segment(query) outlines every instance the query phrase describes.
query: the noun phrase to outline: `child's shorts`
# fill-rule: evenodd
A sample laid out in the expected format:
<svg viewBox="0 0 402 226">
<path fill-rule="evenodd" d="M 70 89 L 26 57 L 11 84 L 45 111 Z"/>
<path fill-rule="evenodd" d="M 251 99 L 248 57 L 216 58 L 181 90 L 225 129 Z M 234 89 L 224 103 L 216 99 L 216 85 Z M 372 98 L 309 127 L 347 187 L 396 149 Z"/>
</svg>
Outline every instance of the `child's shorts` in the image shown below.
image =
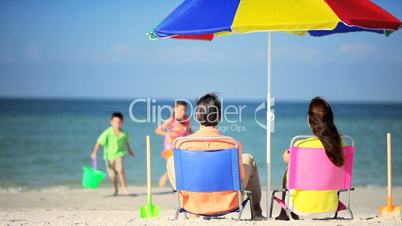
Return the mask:
<svg viewBox="0 0 402 226">
<path fill-rule="evenodd" d="M 110 160 L 105 160 L 106 165 L 106 169 L 108 174 L 110 178 L 114 178 L 117 172 L 122 171 L 124 167 L 123 164 L 124 157 L 117 157 L 116 159 Z"/>
</svg>

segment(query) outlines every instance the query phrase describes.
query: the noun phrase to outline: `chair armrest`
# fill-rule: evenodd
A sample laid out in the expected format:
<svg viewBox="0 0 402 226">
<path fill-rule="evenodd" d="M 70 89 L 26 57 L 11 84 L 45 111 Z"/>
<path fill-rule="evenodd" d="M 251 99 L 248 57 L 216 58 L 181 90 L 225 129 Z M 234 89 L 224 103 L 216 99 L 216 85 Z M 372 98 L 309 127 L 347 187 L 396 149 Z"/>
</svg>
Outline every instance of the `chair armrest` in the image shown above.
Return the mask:
<svg viewBox="0 0 402 226">
<path fill-rule="evenodd" d="M 344 192 L 348 192 L 350 189 L 350 191 L 354 191 L 355 189 L 356 188 L 352 187 L 349 189 L 344 189 L 338 190 L 338 193 Z"/>
<path fill-rule="evenodd" d="M 244 196 L 248 199 L 250 199 L 252 195 L 252 192 L 247 190 L 242 190 L 239 192 L 241 192 L 243 196 Z"/>
<path fill-rule="evenodd" d="M 272 191 L 272 195 L 276 194 L 274 193 L 282 192 L 286 192 L 289 190 L 287 189 L 275 189 Z"/>
</svg>

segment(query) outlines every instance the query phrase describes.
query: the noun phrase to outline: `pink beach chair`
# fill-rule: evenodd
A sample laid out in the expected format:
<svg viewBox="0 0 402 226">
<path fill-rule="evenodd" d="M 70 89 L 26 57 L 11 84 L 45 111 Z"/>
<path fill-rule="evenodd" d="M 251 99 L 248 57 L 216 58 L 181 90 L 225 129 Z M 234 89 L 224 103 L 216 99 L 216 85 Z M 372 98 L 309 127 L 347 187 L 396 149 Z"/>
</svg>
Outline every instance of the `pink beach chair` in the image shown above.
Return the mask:
<svg viewBox="0 0 402 226">
<path fill-rule="evenodd" d="M 345 206 L 342 202 L 338 201 L 338 207 L 333 218 L 337 218 L 339 211 L 346 210 L 349 216 L 349 219 L 353 219 L 353 214 L 350 208 L 350 191 L 355 190 L 352 186 L 352 176 L 354 152 L 354 140 L 349 136 L 342 136 L 342 138 L 346 143 L 346 140 L 350 140 L 350 145 L 343 147 L 345 162 L 342 167 L 335 166 L 328 158 L 323 148 L 309 148 L 295 147 L 294 145 L 297 140 L 308 138 L 312 136 L 297 136 L 292 139 L 290 146 L 290 159 L 288 167 L 288 177 L 286 189 L 278 190 L 274 190 L 271 197 L 271 211 L 269 215 L 270 219 L 272 216 L 272 212 L 273 202 L 276 201 L 287 213 L 291 220 L 290 212 L 293 205 L 289 205 L 290 189 L 309 190 L 338 190 L 338 200 L 341 192 L 347 192 L 347 203 Z M 279 199 L 274 195 L 279 192 L 286 192 L 286 200 Z"/>
</svg>

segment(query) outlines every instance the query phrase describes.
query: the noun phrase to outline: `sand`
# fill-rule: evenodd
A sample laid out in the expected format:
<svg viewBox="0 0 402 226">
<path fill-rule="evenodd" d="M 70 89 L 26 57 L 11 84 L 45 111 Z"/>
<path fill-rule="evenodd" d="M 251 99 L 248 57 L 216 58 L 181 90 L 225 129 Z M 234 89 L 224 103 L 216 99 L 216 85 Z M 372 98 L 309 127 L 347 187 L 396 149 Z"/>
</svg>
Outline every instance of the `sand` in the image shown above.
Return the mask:
<svg viewBox="0 0 402 226">
<path fill-rule="evenodd" d="M 377 187 L 358 187 L 352 194 L 351 204 L 355 216 L 355 220 L 329 220 L 325 221 L 309 220 L 285 222 L 281 221 L 249 221 L 249 211 L 244 212 L 242 220 L 238 221 L 233 219 L 236 215 L 228 215 L 223 219 L 205 220 L 201 218 L 188 220 L 182 218 L 176 221 L 173 219 L 176 200 L 176 195 L 167 189 L 154 188 L 154 203 L 161 205 L 161 215 L 158 219 L 140 220 L 138 211 L 139 206 L 146 203 L 145 187 L 130 187 L 129 190 L 134 193 L 129 196 L 111 196 L 111 188 L 102 188 L 94 190 L 74 189 L 59 187 L 58 188 L 24 191 L 10 191 L 4 190 L 0 192 L 0 225 L 180 225 L 222 225 L 226 226 L 241 225 L 337 225 L 402 225 L 402 222 L 389 222 L 378 219 L 378 206 L 385 204 L 385 188 Z M 402 204 L 402 187 L 394 188 L 394 200 L 396 204 Z M 275 215 L 279 208 L 275 206 Z"/>
</svg>

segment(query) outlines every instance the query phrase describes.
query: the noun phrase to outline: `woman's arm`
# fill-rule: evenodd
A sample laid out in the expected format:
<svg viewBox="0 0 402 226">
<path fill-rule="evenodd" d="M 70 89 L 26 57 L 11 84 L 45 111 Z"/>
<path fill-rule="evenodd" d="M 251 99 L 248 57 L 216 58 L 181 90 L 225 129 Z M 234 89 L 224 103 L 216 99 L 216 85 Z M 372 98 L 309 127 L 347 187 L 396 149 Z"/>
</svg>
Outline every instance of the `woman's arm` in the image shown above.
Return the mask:
<svg viewBox="0 0 402 226">
<path fill-rule="evenodd" d="M 290 157 L 290 153 L 289 149 L 286 149 L 283 154 L 283 160 L 287 165 L 289 162 Z"/>
</svg>

